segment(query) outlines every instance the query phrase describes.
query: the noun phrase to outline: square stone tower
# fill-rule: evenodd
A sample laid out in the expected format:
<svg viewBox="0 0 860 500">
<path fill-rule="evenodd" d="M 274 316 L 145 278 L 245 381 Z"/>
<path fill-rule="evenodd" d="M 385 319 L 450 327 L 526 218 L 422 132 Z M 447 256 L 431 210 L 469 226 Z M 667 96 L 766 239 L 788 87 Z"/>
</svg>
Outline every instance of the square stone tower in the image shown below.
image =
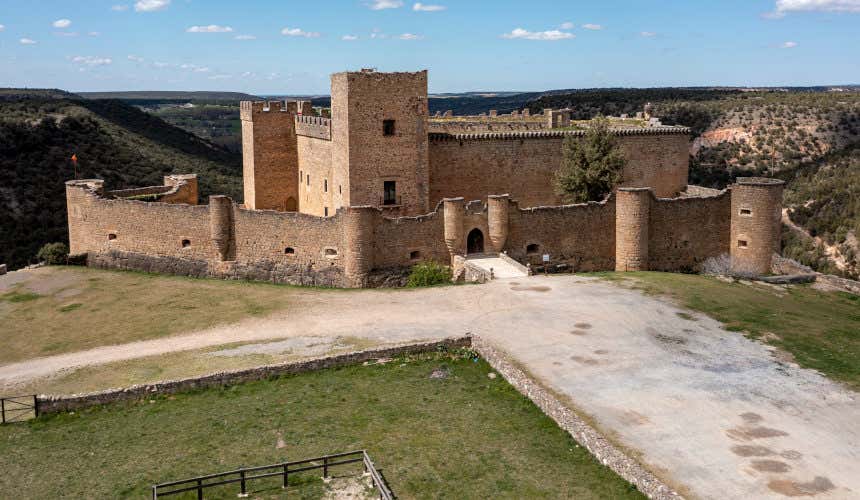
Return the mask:
<svg viewBox="0 0 860 500">
<path fill-rule="evenodd" d="M 333 74 L 331 79 L 332 133 L 332 175 L 336 185 L 342 186 L 343 190 L 341 202 L 343 206 L 374 206 L 382 208 L 394 215 L 411 215 L 429 212 L 428 99 L 427 71 L 396 73 L 382 73 L 371 70 Z"/>
<path fill-rule="evenodd" d="M 267 210 L 296 210 L 298 195 L 298 166 L 297 147 L 294 122 L 299 105 L 295 102 L 272 101 L 268 102 L 257 102 L 243 101 L 240 106 L 240 115 L 242 128 L 244 198 L 244 205 L 250 209 Z"/>
</svg>

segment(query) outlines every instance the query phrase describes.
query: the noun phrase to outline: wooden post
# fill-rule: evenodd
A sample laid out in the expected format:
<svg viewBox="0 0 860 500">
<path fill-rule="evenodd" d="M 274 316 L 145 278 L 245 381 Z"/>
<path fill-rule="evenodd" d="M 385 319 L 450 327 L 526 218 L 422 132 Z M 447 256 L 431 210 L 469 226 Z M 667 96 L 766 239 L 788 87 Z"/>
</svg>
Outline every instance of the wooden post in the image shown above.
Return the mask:
<svg viewBox="0 0 860 500">
<path fill-rule="evenodd" d="M 33 395 L 33 399 L 34 417 L 38 419 L 39 413 L 38 403 L 38 399 L 37 395 Z"/>
<path fill-rule="evenodd" d="M 284 470 L 283 487 L 284 489 L 288 488 L 288 465 L 284 464 Z"/>
<path fill-rule="evenodd" d="M 240 485 L 241 489 L 240 493 L 240 497 L 244 497 L 247 496 L 246 490 L 246 486 L 245 471 L 243 470 L 241 471 L 240 472 Z"/>
<path fill-rule="evenodd" d="M 327 478 L 328 476 L 328 457 L 326 456 L 327 457 L 323 457 L 324 464 L 323 471 L 324 471 L 323 478 Z"/>
<path fill-rule="evenodd" d="M 202 480 L 198 478 L 197 483 L 197 496 L 198 500 L 203 500 L 203 493 Z"/>
<path fill-rule="evenodd" d="M 5 412 L 5 399 L 0 398 L 0 415 L 3 415 L 0 419 L 0 423 L 6 423 Z"/>
</svg>

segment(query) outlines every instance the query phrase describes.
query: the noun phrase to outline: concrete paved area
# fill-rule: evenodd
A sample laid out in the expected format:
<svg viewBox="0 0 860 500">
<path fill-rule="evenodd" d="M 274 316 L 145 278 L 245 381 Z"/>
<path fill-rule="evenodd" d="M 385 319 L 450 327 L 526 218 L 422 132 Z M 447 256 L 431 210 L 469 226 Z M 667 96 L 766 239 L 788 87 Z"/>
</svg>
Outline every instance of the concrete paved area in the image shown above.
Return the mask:
<svg viewBox="0 0 860 500">
<path fill-rule="evenodd" d="M 353 336 L 389 342 L 436 338 L 471 333 L 483 336 L 593 421 L 605 434 L 633 453 L 662 479 L 692 498 L 774 498 L 801 497 L 821 499 L 860 498 L 860 405 L 855 394 L 811 371 L 781 362 L 768 347 L 725 330 L 709 318 L 691 317 L 669 303 L 600 281 L 570 276 L 534 277 L 497 281 L 484 285 L 404 291 L 295 292 L 302 305 L 286 314 L 166 339 L 109 347 L 0 367 L 0 380 L 43 376 L 59 369 L 240 341 L 286 338 Z"/>
</svg>

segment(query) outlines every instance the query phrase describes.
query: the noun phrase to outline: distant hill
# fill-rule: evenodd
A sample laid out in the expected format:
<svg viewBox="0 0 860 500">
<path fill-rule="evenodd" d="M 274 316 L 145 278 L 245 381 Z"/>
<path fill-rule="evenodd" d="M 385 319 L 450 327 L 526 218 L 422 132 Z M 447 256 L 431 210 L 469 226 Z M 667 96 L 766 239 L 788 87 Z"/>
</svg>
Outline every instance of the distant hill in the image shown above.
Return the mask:
<svg viewBox="0 0 860 500">
<path fill-rule="evenodd" d="M 260 97 L 244 93 L 236 92 L 187 91 L 119 91 L 117 92 L 78 92 L 77 95 L 87 99 L 115 99 L 127 101 L 174 102 L 182 101 L 186 102 L 193 101 L 205 101 L 209 102 L 220 101 L 228 101 L 237 102 L 245 100 L 260 100 Z"/>
<path fill-rule="evenodd" d="M 33 262 L 38 248 L 46 242 L 67 241 L 67 229 L 64 181 L 74 178 L 70 156 L 75 153 L 79 159 L 79 178 L 104 178 L 109 188 L 117 188 L 161 184 L 164 175 L 174 173 L 198 173 L 202 198 L 215 193 L 229 195 L 241 201 L 241 157 L 118 100 L 88 100 L 60 91 L 32 91 L 15 93 L 0 90 L 0 165 L 4 177 L 0 192 L 0 261 L 14 269 Z"/>
</svg>

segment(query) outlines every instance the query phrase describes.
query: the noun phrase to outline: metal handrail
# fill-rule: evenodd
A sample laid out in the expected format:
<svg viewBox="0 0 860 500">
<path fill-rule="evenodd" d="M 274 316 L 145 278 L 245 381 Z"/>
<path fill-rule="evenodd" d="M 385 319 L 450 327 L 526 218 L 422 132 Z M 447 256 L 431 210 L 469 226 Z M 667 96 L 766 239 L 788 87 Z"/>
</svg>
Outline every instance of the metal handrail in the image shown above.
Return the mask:
<svg viewBox="0 0 860 500">
<path fill-rule="evenodd" d="M 380 498 L 384 500 L 393 500 L 393 495 L 385 483 L 381 475 L 376 469 L 365 449 L 349 452 L 334 454 L 316 458 L 238 469 L 181 480 L 156 484 L 152 486 L 152 496 L 153 500 L 163 497 L 191 491 L 197 491 L 197 499 L 203 499 L 203 489 L 227 484 L 240 483 L 240 496 L 247 496 L 247 482 L 251 480 L 279 476 L 283 476 L 283 487 L 287 488 L 289 474 L 312 470 L 323 469 L 323 477 L 328 477 L 329 468 L 340 465 L 362 462 L 366 472 L 370 475 L 374 485 L 380 493 Z M 278 471 L 252 475 L 248 474 L 272 469 L 279 469 Z M 336 459 L 359 455 L 362 457 L 343 460 Z M 213 479 L 223 479 L 215 482 L 204 482 Z M 178 486 L 182 488 L 173 488 L 166 491 L 160 490 Z M 303 466 L 296 468 L 289 468 L 292 466 Z"/>
</svg>

